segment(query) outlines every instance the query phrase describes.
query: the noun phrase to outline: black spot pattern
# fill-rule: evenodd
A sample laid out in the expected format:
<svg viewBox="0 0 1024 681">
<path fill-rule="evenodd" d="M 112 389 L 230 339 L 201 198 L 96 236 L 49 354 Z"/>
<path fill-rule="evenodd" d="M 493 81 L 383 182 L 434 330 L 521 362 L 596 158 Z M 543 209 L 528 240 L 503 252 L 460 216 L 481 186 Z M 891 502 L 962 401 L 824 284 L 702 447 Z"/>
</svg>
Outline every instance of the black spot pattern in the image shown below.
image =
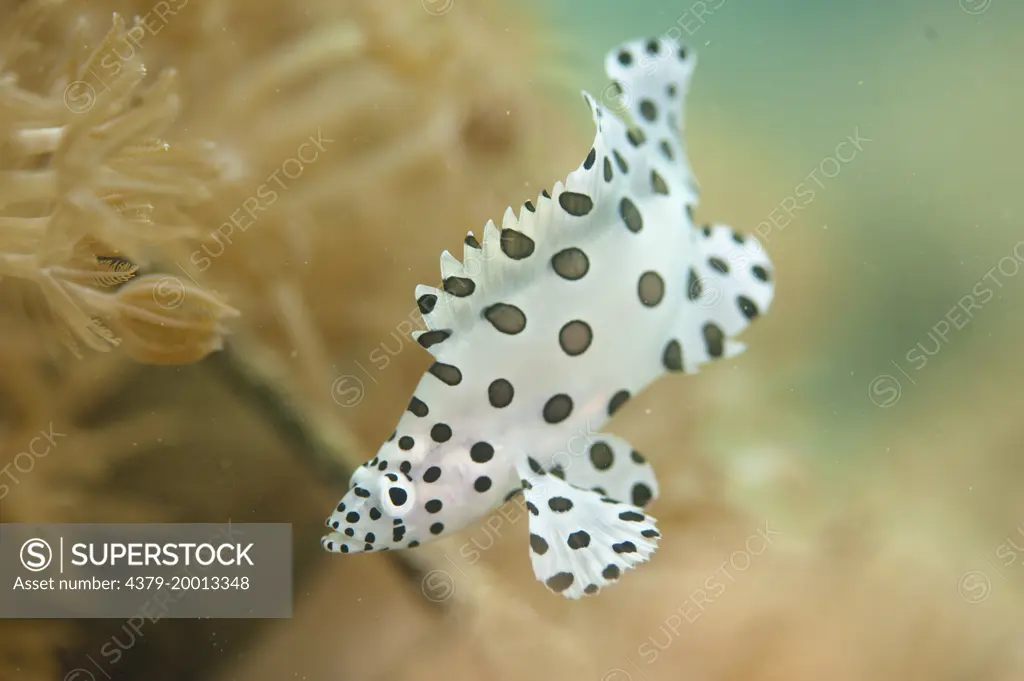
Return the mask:
<svg viewBox="0 0 1024 681">
<path fill-rule="evenodd" d="M 574 247 L 570 247 L 556 253 L 551 259 L 552 267 L 557 274 L 564 279 L 572 281 L 578 280 L 587 274 L 590 265 L 589 260 L 585 253 L 581 249 Z"/>
<path fill-rule="evenodd" d="M 632 128 L 627 133 L 627 137 L 632 146 L 637 147 L 641 146 L 646 141 L 646 137 L 643 132 L 643 131 L 638 128 Z"/>
<path fill-rule="evenodd" d="M 689 300 L 694 301 L 698 299 L 703 293 L 703 284 L 693 268 L 690 268 L 688 276 L 687 287 L 687 295 Z"/>
<path fill-rule="evenodd" d="M 707 354 L 712 358 L 718 358 L 723 355 L 725 338 L 724 333 L 720 327 L 713 323 L 706 323 L 703 328 L 703 335 L 706 345 Z"/>
<path fill-rule="evenodd" d="M 633 62 L 633 58 L 630 52 L 623 50 L 619 52 L 617 59 L 621 66 L 627 67 L 631 66 Z"/>
<path fill-rule="evenodd" d="M 548 505 L 551 510 L 555 512 L 562 513 L 567 512 L 573 508 L 573 504 L 572 501 L 564 497 L 555 496 L 548 500 Z"/>
<path fill-rule="evenodd" d="M 562 422 L 571 414 L 573 407 L 573 403 L 570 397 L 564 393 L 560 393 L 550 398 L 545 404 L 543 411 L 543 417 L 546 422 L 550 424 L 556 424 Z"/>
<path fill-rule="evenodd" d="M 607 409 L 609 417 L 611 416 L 627 402 L 630 398 L 630 393 L 625 390 L 620 390 L 613 395 L 609 401 Z"/>
<path fill-rule="evenodd" d="M 536 209 L 534 205 L 531 201 L 527 200 L 524 205 L 525 209 L 532 213 L 536 212 Z"/>
<path fill-rule="evenodd" d="M 484 309 L 483 315 L 492 325 L 497 330 L 504 334 L 513 335 L 520 333 L 525 329 L 526 323 L 526 317 L 522 310 L 513 305 L 504 303 L 496 303 Z"/>
<path fill-rule="evenodd" d="M 646 49 L 649 54 L 653 55 L 657 55 L 660 50 L 660 44 L 657 40 L 651 39 L 646 44 Z"/>
<path fill-rule="evenodd" d="M 657 194 L 665 195 L 669 195 L 669 189 L 667 184 L 660 174 L 655 170 L 651 170 L 651 183 L 652 191 Z"/>
<path fill-rule="evenodd" d="M 588 170 L 592 168 L 596 160 L 596 150 L 593 148 L 591 148 L 583 164 L 584 169 Z"/>
<path fill-rule="evenodd" d="M 461 383 L 462 379 L 462 373 L 457 367 L 439 362 L 435 362 L 427 371 L 449 386 L 455 386 Z"/>
<path fill-rule="evenodd" d="M 432 499 L 427 501 L 424 507 L 427 512 L 432 514 L 436 514 L 442 509 L 443 505 L 442 501 L 438 499 Z"/>
<path fill-rule="evenodd" d="M 591 541 L 590 535 L 585 530 L 579 530 L 570 534 L 567 539 L 567 544 L 569 548 L 576 550 L 588 547 Z"/>
<path fill-rule="evenodd" d="M 464 242 L 466 245 L 476 249 L 481 249 L 481 245 L 474 235 L 470 233 L 465 238 Z"/>
<path fill-rule="evenodd" d="M 592 328 L 586 323 L 580 320 L 574 320 L 565 324 L 561 329 L 559 333 L 559 344 L 562 350 L 569 356 L 578 356 L 585 352 L 591 345 L 593 338 Z"/>
<path fill-rule="evenodd" d="M 668 140 L 662 140 L 659 144 L 659 148 L 668 161 L 672 161 L 674 157 L 671 147 Z"/>
<path fill-rule="evenodd" d="M 412 397 L 408 406 L 408 410 L 418 417 L 426 417 L 429 412 L 428 406 L 421 400 L 414 396 Z"/>
<path fill-rule="evenodd" d="M 655 105 L 650 99 L 642 99 L 639 104 L 639 110 L 642 117 L 649 122 L 655 122 L 657 115 L 657 110 Z"/>
<path fill-rule="evenodd" d="M 667 96 L 670 98 L 675 98 L 678 92 L 676 85 L 673 82 L 667 85 L 666 90 Z"/>
<path fill-rule="evenodd" d="M 429 529 L 432 535 L 438 535 L 443 532 L 444 528 L 443 523 L 438 522 L 431 525 Z"/>
<path fill-rule="evenodd" d="M 650 501 L 653 496 L 651 489 L 645 483 L 635 483 L 632 489 L 632 505 L 643 508 Z"/>
<path fill-rule="evenodd" d="M 619 514 L 619 519 L 630 522 L 639 522 L 644 520 L 645 516 L 641 514 L 634 511 L 625 511 Z"/>
<path fill-rule="evenodd" d="M 759 311 L 757 305 L 751 300 L 745 296 L 741 295 L 737 297 L 737 304 L 743 314 L 748 320 L 752 320 L 759 315 Z"/>
<path fill-rule="evenodd" d="M 531 471 L 537 475 L 543 475 L 544 471 L 540 464 L 532 457 L 528 457 L 528 464 L 531 469 Z"/>
<path fill-rule="evenodd" d="M 477 463 L 486 463 L 492 459 L 494 454 L 494 450 L 492 446 L 485 442 L 476 442 L 470 449 L 470 455 L 472 460 Z"/>
<path fill-rule="evenodd" d="M 546 540 L 540 536 L 532 533 L 531 532 L 529 541 L 531 549 L 538 555 L 544 555 L 549 550 L 549 546 Z"/>
<path fill-rule="evenodd" d="M 573 216 L 580 217 L 586 216 L 592 210 L 594 205 L 593 200 L 590 196 L 581 193 L 568 191 L 563 191 L 560 195 L 558 200 L 560 205 L 565 212 Z"/>
<path fill-rule="evenodd" d="M 378 470 L 382 471 L 386 470 L 388 466 L 388 462 L 386 461 L 381 461 L 379 465 L 378 466 Z"/>
<path fill-rule="evenodd" d="M 431 428 L 430 435 L 433 440 L 438 443 L 443 443 L 448 441 L 452 435 L 452 430 L 447 424 L 441 423 L 437 423 Z"/>
<path fill-rule="evenodd" d="M 350 524 L 354 524 L 358 522 L 360 518 L 360 513 L 353 511 L 346 514 L 346 521 Z"/>
<path fill-rule="evenodd" d="M 607 565 L 602 572 L 603 577 L 608 580 L 615 580 L 619 578 L 621 572 L 619 566 L 612 564 Z"/>
<path fill-rule="evenodd" d="M 769 278 L 768 272 L 765 269 L 765 268 L 759 265 L 756 265 L 751 268 L 752 273 L 754 277 L 763 282 L 767 282 Z"/>
<path fill-rule="evenodd" d="M 431 466 L 424 472 L 423 477 L 423 481 L 429 483 L 436 482 L 440 478 L 441 474 L 441 469 L 437 466 Z"/>
<path fill-rule="evenodd" d="M 630 541 L 624 541 L 624 542 L 613 544 L 612 547 L 615 552 L 620 554 L 625 553 L 633 553 L 637 551 L 636 547 L 634 543 Z"/>
<path fill-rule="evenodd" d="M 526 505 L 528 510 L 532 515 L 537 516 L 539 515 L 539 509 L 531 502 L 527 500 Z"/>
<path fill-rule="evenodd" d="M 720 273 L 725 274 L 729 273 L 729 268 L 727 263 L 721 259 L 716 257 L 712 257 L 708 259 L 708 265 Z"/>
<path fill-rule="evenodd" d="M 423 348 L 428 349 L 438 343 L 442 342 L 450 337 L 452 332 L 449 330 L 432 330 L 419 335 L 417 341 Z"/>
<path fill-rule="evenodd" d="M 605 157 L 603 161 L 603 177 L 606 182 L 610 182 L 613 178 L 613 173 L 611 161 L 608 157 Z"/>
<path fill-rule="evenodd" d="M 597 593 L 599 591 L 599 587 L 595 584 L 591 584 L 584 588 L 584 593 L 590 595 Z"/>
<path fill-rule="evenodd" d="M 367 498 L 370 496 L 370 492 L 367 490 L 357 486 L 353 490 L 356 496 L 362 498 Z"/>
<path fill-rule="evenodd" d="M 475 290 L 475 283 L 472 279 L 455 276 L 450 276 L 443 280 L 443 289 L 448 293 L 457 297 L 466 297 L 472 294 Z"/>
<path fill-rule="evenodd" d="M 657 272 L 649 271 L 642 274 L 638 281 L 638 295 L 642 304 L 648 307 L 655 307 L 662 301 L 665 290 L 664 280 Z"/>
<path fill-rule="evenodd" d="M 626 226 L 631 232 L 636 233 L 640 232 L 643 227 L 643 220 L 641 215 L 635 204 L 628 198 L 625 197 L 620 201 L 619 210 L 620 215 Z"/>
<path fill-rule="evenodd" d="M 483 493 L 487 491 L 491 488 L 492 484 L 491 479 L 487 476 L 480 476 L 475 480 L 474 485 L 474 489 L 479 493 Z"/>
<path fill-rule="evenodd" d="M 515 260 L 520 260 L 530 256 L 535 251 L 535 243 L 531 238 L 521 232 L 506 228 L 501 231 L 500 242 L 501 249 L 508 258 Z"/>
<path fill-rule="evenodd" d="M 545 583 L 553 592 L 560 593 L 568 588 L 574 583 L 574 575 L 569 572 L 560 572 L 548 579 Z"/>
<path fill-rule="evenodd" d="M 681 372 L 684 370 L 683 363 L 682 349 L 681 345 L 677 340 L 673 339 L 667 343 L 663 352 L 662 361 L 664 367 L 671 372 Z"/>
<path fill-rule="evenodd" d="M 407 461 L 403 461 L 400 466 L 400 471 L 407 476 L 411 470 L 411 462 Z"/>
<path fill-rule="evenodd" d="M 597 470 L 607 470 L 614 464 L 614 455 L 610 446 L 603 442 L 597 442 L 592 445 L 589 450 L 589 457 L 592 464 Z"/>
<path fill-rule="evenodd" d="M 372 507 L 369 512 L 369 517 L 373 520 L 379 520 L 381 516 L 381 512 L 376 507 Z"/>
<path fill-rule="evenodd" d="M 512 401 L 514 394 L 514 389 L 512 385 L 508 380 L 499 378 L 491 382 L 488 388 L 488 398 L 491 405 L 496 408 L 503 408 L 508 406 Z"/>
<path fill-rule="evenodd" d="M 407 451 L 412 449 L 415 443 L 413 438 L 409 436 L 402 436 L 399 440 L 399 446 L 401 450 Z"/>
<path fill-rule="evenodd" d="M 613 150 L 612 154 L 619 169 L 624 174 L 628 172 L 628 165 L 625 160 L 617 150 Z"/>
<path fill-rule="evenodd" d="M 433 294 L 423 294 L 417 301 L 418 308 L 422 314 L 428 314 L 432 312 L 437 302 L 437 296 Z"/>
<path fill-rule="evenodd" d="M 651 538 L 660 537 L 660 533 L 656 530 L 652 529 L 646 529 L 641 532 L 641 535 L 646 538 Z"/>
</svg>

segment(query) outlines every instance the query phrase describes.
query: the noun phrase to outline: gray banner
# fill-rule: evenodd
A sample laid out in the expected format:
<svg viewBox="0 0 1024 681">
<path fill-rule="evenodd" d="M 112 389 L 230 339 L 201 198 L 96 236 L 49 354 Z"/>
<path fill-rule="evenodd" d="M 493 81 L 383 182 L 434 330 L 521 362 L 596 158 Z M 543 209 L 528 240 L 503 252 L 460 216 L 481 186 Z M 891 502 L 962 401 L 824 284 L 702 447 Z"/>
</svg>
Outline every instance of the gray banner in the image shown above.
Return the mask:
<svg viewBox="0 0 1024 681">
<path fill-rule="evenodd" d="M 292 532 L 289 524 L 26 524 L 0 523 L 0 618 L 130 618 L 155 620 L 167 618 L 286 618 L 292 615 Z"/>
</svg>

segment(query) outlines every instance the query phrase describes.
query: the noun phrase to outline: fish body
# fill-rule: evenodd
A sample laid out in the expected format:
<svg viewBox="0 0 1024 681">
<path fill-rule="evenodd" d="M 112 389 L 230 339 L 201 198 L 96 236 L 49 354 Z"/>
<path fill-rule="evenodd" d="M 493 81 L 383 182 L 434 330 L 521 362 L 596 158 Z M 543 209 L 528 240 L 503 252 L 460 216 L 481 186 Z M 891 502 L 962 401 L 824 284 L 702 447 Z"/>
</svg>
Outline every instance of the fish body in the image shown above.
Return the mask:
<svg viewBox="0 0 1024 681">
<path fill-rule="evenodd" d="M 598 591 L 654 553 L 660 535 L 645 509 L 659 494 L 653 468 L 628 442 L 602 429 L 621 406 L 665 373 L 695 373 L 705 363 L 738 355 L 745 347 L 733 338 L 770 306 L 774 288 L 771 264 L 757 241 L 722 225 L 696 227 L 691 218 L 698 194 L 682 143 L 683 104 L 694 65 L 693 53 L 664 38 L 625 42 L 607 55 L 605 68 L 618 94 L 614 108 L 583 94 L 598 132 L 581 166 L 516 212 L 507 210 L 500 225 L 487 223 L 480 241 L 468 233 L 461 262 L 446 251 L 441 256 L 442 289 L 420 286 L 415 294 L 427 328 L 415 337 L 436 359 L 421 380 L 392 437 L 352 477 L 349 490 L 326 522 L 334 530 L 321 540 L 326 550 L 345 553 L 407 548 L 457 532 L 522 491 L 530 522 L 530 551 L 536 576 L 554 591 L 572 599 Z"/>
</svg>

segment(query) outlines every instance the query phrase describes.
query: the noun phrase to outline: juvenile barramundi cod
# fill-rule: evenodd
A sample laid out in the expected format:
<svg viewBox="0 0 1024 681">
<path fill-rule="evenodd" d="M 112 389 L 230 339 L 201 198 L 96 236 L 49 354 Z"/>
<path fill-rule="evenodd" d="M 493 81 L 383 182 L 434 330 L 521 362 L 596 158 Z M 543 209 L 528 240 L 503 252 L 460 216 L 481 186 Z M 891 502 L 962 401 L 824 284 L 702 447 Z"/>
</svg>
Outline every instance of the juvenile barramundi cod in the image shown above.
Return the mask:
<svg viewBox="0 0 1024 681">
<path fill-rule="evenodd" d="M 416 333 L 417 342 L 435 356 L 390 439 L 351 477 L 350 488 L 326 523 L 335 530 L 321 540 L 328 552 L 353 553 L 414 547 L 464 528 L 522 491 L 528 512 L 530 553 L 536 578 L 568 599 L 595 593 L 653 554 L 660 538 L 655 519 L 643 510 L 659 496 L 653 468 L 626 440 L 599 430 L 624 403 L 665 373 L 696 373 L 702 364 L 739 355 L 745 347 L 734 339 L 755 318 L 768 311 L 774 289 L 772 266 L 757 240 L 721 225 L 696 228 L 691 218 L 698 194 L 682 143 L 683 106 L 695 62 L 693 54 L 666 38 L 626 42 L 608 54 L 604 65 L 626 111 L 621 118 L 583 92 L 598 131 L 581 167 L 516 213 L 507 209 L 500 228 L 489 221 L 480 240 L 467 234 L 462 263 L 446 251 L 441 255 L 442 290 L 420 285 L 415 292 L 427 329 Z M 554 458 L 578 432 L 592 433 L 588 450 L 567 460 Z"/>
</svg>

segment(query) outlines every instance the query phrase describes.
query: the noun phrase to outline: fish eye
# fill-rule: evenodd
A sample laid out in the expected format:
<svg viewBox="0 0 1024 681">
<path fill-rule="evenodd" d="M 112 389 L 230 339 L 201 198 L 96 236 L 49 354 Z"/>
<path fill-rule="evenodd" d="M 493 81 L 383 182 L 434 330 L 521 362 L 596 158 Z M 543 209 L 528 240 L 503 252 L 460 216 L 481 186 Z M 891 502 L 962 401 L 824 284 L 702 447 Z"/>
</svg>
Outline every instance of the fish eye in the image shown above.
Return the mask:
<svg viewBox="0 0 1024 681">
<path fill-rule="evenodd" d="M 415 492 L 413 484 L 400 478 L 394 474 L 388 474 L 381 477 L 379 483 L 379 495 L 382 507 L 387 514 L 393 518 L 402 518 L 413 508 L 415 501 Z"/>
</svg>

